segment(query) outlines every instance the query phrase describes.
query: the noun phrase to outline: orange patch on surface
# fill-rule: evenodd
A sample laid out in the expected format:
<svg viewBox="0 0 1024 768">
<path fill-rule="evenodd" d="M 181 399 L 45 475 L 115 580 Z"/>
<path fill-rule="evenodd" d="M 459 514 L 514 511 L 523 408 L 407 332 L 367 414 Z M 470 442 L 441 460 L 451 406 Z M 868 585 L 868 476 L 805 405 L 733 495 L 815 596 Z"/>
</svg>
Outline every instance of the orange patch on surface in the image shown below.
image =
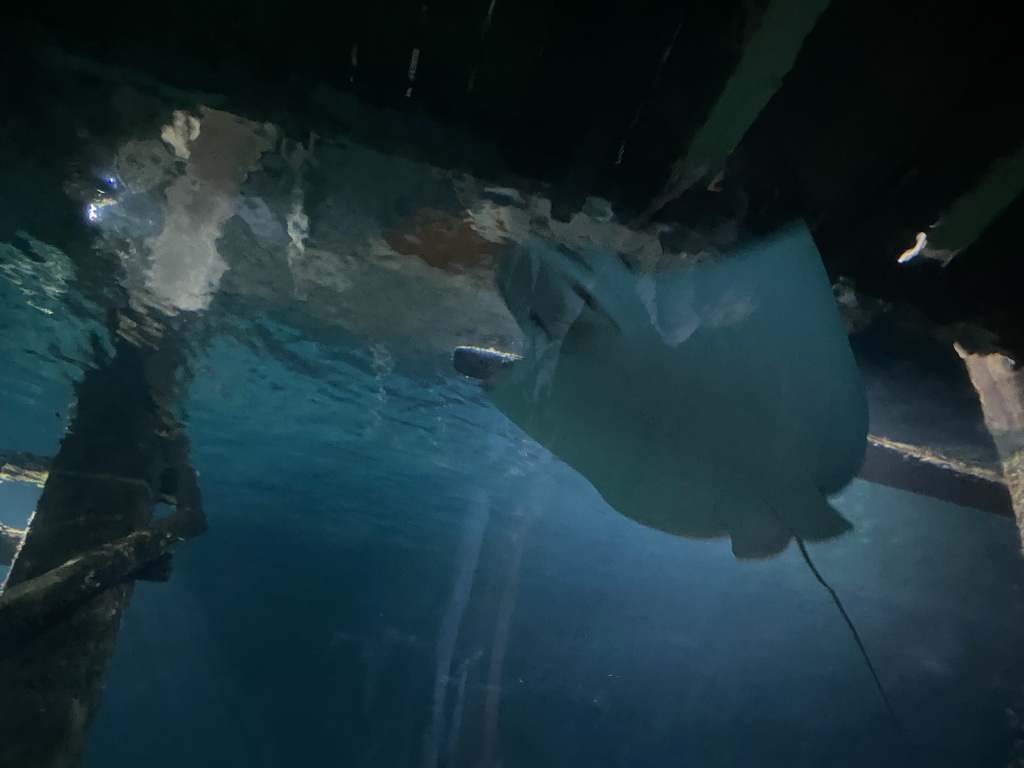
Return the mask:
<svg viewBox="0 0 1024 768">
<path fill-rule="evenodd" d="M 467 220 L 437 209 L 423 208 L 406 225 L 384 234 L 385 240 L 391 248 L 400 254 L 419 257 L 428 264 L 451 274 L 460 274 L 483 269 L 490 270 L 500 246 L 487 240 L 474 231 Z"/>
</svg>

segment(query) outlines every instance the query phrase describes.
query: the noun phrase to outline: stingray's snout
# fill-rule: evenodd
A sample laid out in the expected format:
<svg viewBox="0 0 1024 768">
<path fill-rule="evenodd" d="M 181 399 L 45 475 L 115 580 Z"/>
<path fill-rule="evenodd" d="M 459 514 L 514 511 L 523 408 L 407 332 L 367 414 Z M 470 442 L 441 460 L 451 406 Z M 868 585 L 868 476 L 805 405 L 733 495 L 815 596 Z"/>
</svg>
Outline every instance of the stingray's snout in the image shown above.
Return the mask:
<svg viewBox="0 0 1024 768">
<path fill-rule="evenodd" d="M 588 285 L 589 266 L 584 258 L 565 249 L 557 250 L 541 245 L 517 246 L 500 261 L 496 276 L 497 287 L 506 305 L 531 343 L 559 343 L 585 307 L 598 308 L 599 304 Z"/>
</svg>

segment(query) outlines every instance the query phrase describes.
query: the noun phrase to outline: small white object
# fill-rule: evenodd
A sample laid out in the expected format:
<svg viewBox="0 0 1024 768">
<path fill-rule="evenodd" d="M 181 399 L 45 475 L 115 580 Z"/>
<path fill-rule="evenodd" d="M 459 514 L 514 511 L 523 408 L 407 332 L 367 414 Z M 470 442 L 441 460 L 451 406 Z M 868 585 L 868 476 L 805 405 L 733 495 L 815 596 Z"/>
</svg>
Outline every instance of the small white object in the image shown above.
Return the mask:
<svg viewBox="0 0 1024 768">
<path fill-rule="evenodd" d="M 907 263 L 919 255 L 927 244 L 927 235 L 923 232 L 919 232 L 916 236 L 915 245 L 909 249 L 905 250 L 898 258 L 898 263 Z"/>
</svg>

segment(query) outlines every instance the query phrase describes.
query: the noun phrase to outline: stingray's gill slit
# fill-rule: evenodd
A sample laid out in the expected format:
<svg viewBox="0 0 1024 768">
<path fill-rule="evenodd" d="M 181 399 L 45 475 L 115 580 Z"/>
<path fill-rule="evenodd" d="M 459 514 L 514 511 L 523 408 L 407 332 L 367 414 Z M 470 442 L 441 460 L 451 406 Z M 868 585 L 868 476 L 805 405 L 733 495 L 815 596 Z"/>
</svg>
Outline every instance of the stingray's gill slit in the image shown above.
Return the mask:
<svg viewBox="0 0 1024 768">
<path fill-rule="evenodd" d="M 572 292 L 583 301 L 586 306 L 594 313 L 602 318 L 618 331 L 623 330 L 614 317 L 605 310 L 594 296 L 591 291 L 578 282 L 574 282 L 571 287 Z"/>
<path fill-rule="evenodd" d="M 849 630 L 868 669 L 885 707 L 893 721 L 895 728 L 902 738 L 909 743 L 911 741 L 902 721 L 897 713 L 854 623 L 845 608 L 838 594 L 818 570 L 810 556 L 804 541 L 783 518 L 770 503 L 768 507 L 775 518 L 790 531 L 802 557 L 811 573 L 827 592 Z"/>
</svg>

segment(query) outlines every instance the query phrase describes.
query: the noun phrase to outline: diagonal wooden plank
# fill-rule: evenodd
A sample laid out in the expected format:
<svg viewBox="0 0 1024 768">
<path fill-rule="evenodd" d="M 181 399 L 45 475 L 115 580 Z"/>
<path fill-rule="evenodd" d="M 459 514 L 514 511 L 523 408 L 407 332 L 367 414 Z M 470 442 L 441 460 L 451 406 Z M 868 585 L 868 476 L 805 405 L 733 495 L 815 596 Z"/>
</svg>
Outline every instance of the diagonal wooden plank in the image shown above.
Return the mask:
<svg viewBox="0 0 1024 768">
<path fill-rule="evenodd" d="M 721 93 L 703 125 L 694 136 L 687 151 L 673 166 L 671 176 L 666 186 L 650 205 L 645 216 L 651 216 L 699 180 L 712 176 L 723 170 L 726 160 L 782 84 L 783 77 L 793 66 L 804 40 L 829 4 L 829 0 L 773 0 L 764 12 L 759 25 L 745 48 L 743 56 Z"/>
</svg>

